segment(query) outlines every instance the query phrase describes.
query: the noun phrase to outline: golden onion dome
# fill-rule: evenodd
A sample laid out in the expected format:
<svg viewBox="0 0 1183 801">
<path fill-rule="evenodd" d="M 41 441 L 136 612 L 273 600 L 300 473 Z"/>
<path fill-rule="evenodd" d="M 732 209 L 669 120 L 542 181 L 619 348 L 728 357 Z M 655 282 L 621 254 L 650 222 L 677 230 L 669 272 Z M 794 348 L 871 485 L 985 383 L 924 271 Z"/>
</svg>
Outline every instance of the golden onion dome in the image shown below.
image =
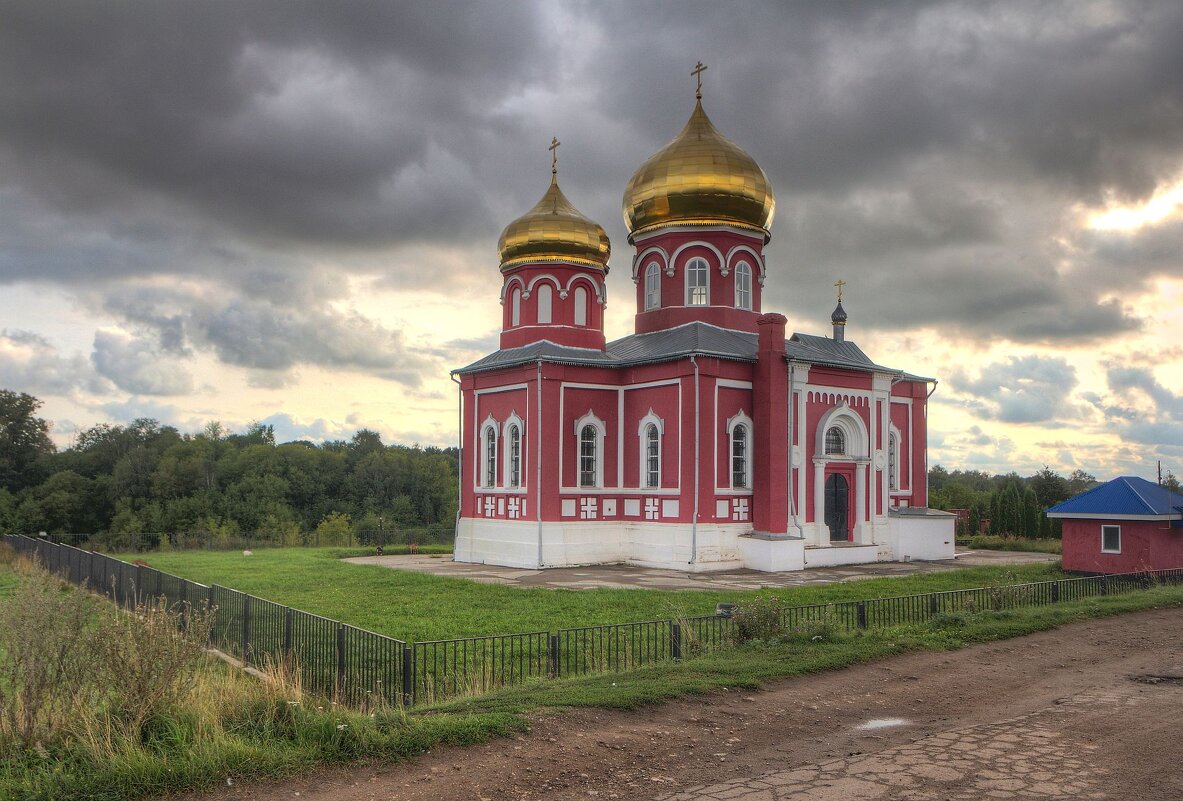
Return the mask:
<svg viewBox="0 0 1183 801">
<path fill-rule="evenodd" d="M 498 245 L 503 269 L 527 262 L 555 259 L 606 268 L 610 253 L 610 243 L 604 228 L 580 213 L 569 201 L 558 186 L 557 177 L 552 174 L 551 185 L 541 199 L 529 212 L 510 223 L 501 234 Z"/>
<path fill-rule="evenodd" d="M 705 113 L 699 99 L 688 122 L 676 138 L 645 162 L 632 177 L 624 193 L 623 212 L 631 243 L 635 235 L 647 229 L 670 224 L 690 225 L 723 223 L 763 231 L 766 240 L 775 209 L 775 200 L 770 181 L 757 162 L 740 147 L 717 131 Z"/>
</svg>

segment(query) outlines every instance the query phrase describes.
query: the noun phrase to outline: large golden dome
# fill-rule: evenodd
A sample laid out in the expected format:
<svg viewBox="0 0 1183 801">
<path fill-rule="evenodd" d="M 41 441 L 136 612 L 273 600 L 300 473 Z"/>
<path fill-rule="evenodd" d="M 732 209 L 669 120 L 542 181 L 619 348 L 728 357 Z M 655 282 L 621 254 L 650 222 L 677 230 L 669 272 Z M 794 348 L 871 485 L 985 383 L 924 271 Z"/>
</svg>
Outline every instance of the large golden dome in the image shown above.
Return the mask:
<svg viewBox="0 0 1183 801">
<path fill-rule="evenodd" d="M 678 136 L 643 164 L 632 177 L 624 194 L 623 213 L 631 242 L 634 236 L 649 228 L 672 224 L 694 225 L 723 223 L 762 230 L 767 238 L 775 207 L 775 199 L 771 185 L 765 173 L 750 155 L 717 131 L 705 113 L 699 99 L 687 124 Z"/>
<path fill-rule="evenodd" d="M 529 212 L 510 223 L 501 234 L 498 244 L 502 270 L 526 262 L 555 259 L 596 266 L 605 269 L 610 253 L 610 242 L 603 227 L 581 214 L 569 201 L 558 186 L 557 179 L 553 175 L 551 185 L 541 199 Z"/>
</svg>

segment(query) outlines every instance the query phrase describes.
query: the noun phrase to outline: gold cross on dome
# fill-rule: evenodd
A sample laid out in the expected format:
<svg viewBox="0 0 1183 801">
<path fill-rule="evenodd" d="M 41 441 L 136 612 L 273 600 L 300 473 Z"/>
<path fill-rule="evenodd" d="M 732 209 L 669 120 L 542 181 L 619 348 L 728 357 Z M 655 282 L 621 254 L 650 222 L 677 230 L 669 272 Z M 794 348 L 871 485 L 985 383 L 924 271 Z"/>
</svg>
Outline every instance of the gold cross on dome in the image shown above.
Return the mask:
<svg viewBox="0 0 1183 801">
<path fill-rule="evenodd" d="M 557 176 L 557 148 L 562 144 L 556 137 L 552 137 L 552 142 L 548 149 L 552 152 L 552 176 Z"/>
<path fill-rule="evenodd" d="M 838 303 L 841 304 L 842 300 L 842 294 L 843 288 L 847 283 L 843 280 L 839 279 L 834 285 L 838 288 Z"/>
<path fill-rule="evenodd" d="M 696 65 L 691 74 L 695 76 L 697 80 L 696 93 L 696 98 L 701 100 L 702 96 L 701 90 L 702 84 L 701 73 L 708 68 L 700 60 Z"/>
</svg>

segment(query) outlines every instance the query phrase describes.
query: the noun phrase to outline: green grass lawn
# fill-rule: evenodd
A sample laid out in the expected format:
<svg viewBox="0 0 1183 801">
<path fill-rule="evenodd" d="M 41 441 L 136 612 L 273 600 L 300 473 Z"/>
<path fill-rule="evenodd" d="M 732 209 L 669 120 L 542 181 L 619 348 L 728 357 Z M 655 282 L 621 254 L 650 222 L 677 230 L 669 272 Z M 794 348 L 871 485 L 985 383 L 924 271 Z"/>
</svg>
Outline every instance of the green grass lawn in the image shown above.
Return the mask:
<svg viewBox="0 0 1183 801">
<path fill-rule="evenodd" d="M 249 558 L 236 551 L 176 551 L 142 555 L 152 567 L 206 584 L 213 583 L 404 640 L 426 640 L 535 631 L 553 631 L 561 628 L 711 614 L 719 601 L 736 602 L 757 594 L 753 591 L 671 591 L 644 589 L 568 589 L 526 588 L 487 584 L 340 561 L 341 556 L 368 554 L 369 550 L 291 548 L 258 550 Z M 995 584 L 1049 580 L 1064 576 L 1055 565 L 1028 565 L 1003 568 L 973 568 L 819 586 L 777 589 L 774 593 L 789 605 L 911 594 Z"/>
<path fill-rule="evenodd" d="M 969 548 L 1058 554 L 1062 553 L 1062 541 L 1058 539 L 1033 539 L 1016 537 L 1009 535 L 977 535 L 965 541 Z"/>
</svg>

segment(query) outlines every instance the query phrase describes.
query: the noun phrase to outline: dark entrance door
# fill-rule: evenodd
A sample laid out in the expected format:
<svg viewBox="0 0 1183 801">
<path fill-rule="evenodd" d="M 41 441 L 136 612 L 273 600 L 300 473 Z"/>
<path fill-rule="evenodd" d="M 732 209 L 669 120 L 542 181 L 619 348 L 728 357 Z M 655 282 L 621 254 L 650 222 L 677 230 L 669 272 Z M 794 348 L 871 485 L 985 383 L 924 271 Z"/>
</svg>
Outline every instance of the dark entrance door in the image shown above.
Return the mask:
<svg viewBox="0 0 1183 801">
<path fill-rule="evenodd" d="M 830 531 L 831 541 L 849 541 L 848 510 L 849 487 L 846 478 L 840 474 L 831 474 L 825 481 L 825 515 L 824 520 Z"/>
</svg>

